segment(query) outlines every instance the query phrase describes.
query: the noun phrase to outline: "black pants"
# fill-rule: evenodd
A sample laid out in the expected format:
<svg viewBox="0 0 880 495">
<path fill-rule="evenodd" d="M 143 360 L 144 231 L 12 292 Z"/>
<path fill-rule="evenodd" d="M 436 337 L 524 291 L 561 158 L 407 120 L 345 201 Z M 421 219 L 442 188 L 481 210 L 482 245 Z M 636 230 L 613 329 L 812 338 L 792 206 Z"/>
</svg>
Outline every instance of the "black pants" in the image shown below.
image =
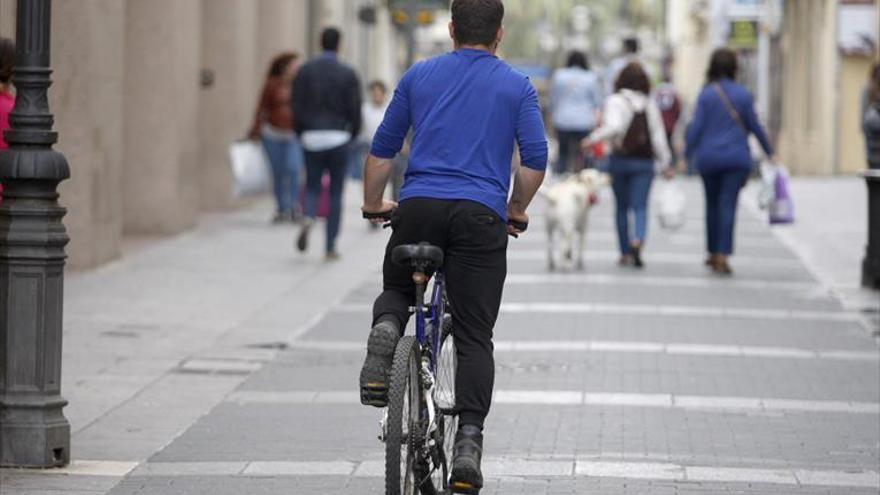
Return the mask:
<svg viewBox="0 0 880 495">
<path fill-rule="evenodd" d="M 383 271 L 383 291 L 374 304 L 374 323 L 390 318 L 404 328 L 410 316 L 408 309 L 414 303 L 415 289 L 410 268 L 394 265 L 390 258 L 391 251 L 397 245 L 422 242 L 427 242 L 443 249 L 445 254 L 443 270 L 453 319 L 453 329 L 457 353 L 456 400 L 460 424 L 471 424 L 481 427 L 490 407 L 494 381 L 494 366 L 492 336 L 500 305 L 506 270 L 507 227 L 495 212 L 482 204 L 465 200 L 442 200 L 422 198 L 411 198 L 400 203 L 392 221 L 393 233 L 386 249 Z"/>
<path fill-rule="evenodd" d="M 565 131 L 557 129 L 556 131 L 559 147 L 559 155 L 554 171 L 556 174 L 567 173 L 576 173 L 585 168 L 586 164 L 580 151 L 580 141 L 584 138 L 589 135 L 589 131 Z"/>
<path fill-rule="evenodd" d="M 315 219 L 317 215 L 320 197 L 322 190 L 322 177 L 325 172 L 329 173 L 330 181 L 329 213 L 327 213 L 326 242 L 325 248 L 328 253 L 336 250 L 336 240 L 341 226 L 342 198 L 348 164 L 349 150 L 348 144 L 331 149 L 317 152 L 305 151 L 306 173 L 306 192 L 304 213 L 308 218 Z"/>
</svg>

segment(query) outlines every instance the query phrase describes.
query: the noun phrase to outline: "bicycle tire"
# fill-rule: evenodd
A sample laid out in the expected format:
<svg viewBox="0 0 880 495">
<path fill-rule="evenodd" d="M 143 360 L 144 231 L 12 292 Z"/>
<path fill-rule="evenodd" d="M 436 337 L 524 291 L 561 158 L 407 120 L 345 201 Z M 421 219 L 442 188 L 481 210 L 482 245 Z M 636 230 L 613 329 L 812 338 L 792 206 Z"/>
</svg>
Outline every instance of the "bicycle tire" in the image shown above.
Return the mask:
<svg viewBox="0 0 880 495">
<path fill-rule="evenodd" d="M 448 482 L 451 471 L 452 453 L 458 420 L 455 399 L 455 379 L 457 367 L 457 358 L 453 332 L 451 315 L 446 314 L 443 319 L 441 326 L 440 350 L 438 354 L 435 377 L 434 400 L 437 407 L 437 429 L 434 433 L 435 447 L 438 451 L 436 459 L 439 463 L 431 477 L 431 481 L 438 491 L 448 490 Z"/>
<path fill-rule="evenodd" d="M 386 452 L 385 467 L 386 495 L 415 495 L 417 489 L 413 467 L 416 459 L 418 446 L 415 440 L 421 426 L 421 387 L 419 375 L 419 349 L 416 339 L 412 336 L 404 336 L 398 342 L 393 359 L 388 396 L 388 408 L 385 441 Z"/>
</svg>

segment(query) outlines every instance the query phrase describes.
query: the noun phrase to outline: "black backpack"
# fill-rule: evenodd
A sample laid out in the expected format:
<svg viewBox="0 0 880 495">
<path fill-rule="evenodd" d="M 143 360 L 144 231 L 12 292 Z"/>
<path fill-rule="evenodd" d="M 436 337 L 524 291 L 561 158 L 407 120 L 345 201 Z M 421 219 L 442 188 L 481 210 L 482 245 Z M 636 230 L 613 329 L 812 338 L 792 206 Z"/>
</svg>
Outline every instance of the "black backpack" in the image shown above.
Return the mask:
<svg viewBox="0 0 880 495">
<path fill-rule="evenodd" d="M 651 135 L 645 110 L 638 112 L 630 105 L 630 107 L 633 111 L 633 116 L 626 133 L 617 152 L 617 154 L 627 157 L 652 159 L 655 157 L 651 139 Z"/>
</svg>

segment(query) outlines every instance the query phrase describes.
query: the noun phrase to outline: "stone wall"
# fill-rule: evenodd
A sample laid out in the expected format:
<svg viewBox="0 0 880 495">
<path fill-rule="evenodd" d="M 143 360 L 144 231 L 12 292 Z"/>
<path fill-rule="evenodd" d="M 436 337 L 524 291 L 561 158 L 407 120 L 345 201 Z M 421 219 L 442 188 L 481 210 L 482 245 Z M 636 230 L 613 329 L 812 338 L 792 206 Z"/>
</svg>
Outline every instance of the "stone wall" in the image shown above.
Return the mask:
<svg viewBox="0 0 880 495">
<path fill-rule="evenodd" d="M 52 39 L 53 85 L 50 89 L 50 102 L 60 140 L 56 148 L 68 157 L 73 177 L 61 185 L 61 202 L 70 210 L 64 220 L 70 234 L 69 265 L 75 268 L 93 267 L 120 256 L 124 235 L 170 235 L 193 227 L 202 211 L 233 206 L 232 179 L 228 158 L 228 145 L 246 134 L 270 59 L 282 51 L 294 50 L 306 57 L 321 25 L 339 24 L 348 35 L 345 57 L 356 66 L 386 71 L 393 56 L 374 53 L 389 50 L 393 36 L 387 21 L 379 27 L 387 34 L 357 24 L 355 7 L 339 0 L 60 0 L 53 2 Z M 0 0 L 0 36 L 15 38 L 15 0 Z M 213 74 L 213 84 L 204 86 L 200 83 L 203 69 Z M 365 50 L 356 44 L 370 38 L 371 50 Z M 370 29 L 370 37 L 360 34 L 359 29 Z"/>
</svg>

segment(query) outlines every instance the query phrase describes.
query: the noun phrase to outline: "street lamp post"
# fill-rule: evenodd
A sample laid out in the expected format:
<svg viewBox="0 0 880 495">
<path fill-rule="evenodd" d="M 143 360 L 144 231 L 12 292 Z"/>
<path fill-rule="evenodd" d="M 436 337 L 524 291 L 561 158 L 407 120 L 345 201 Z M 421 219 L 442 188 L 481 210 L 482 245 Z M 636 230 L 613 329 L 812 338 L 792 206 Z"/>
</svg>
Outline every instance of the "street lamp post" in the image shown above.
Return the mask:
<svg viewBox="0 0 880 495">
<path fill-rule="evenodd" d="M 70 175 L 65 156 L 51 149 L 57 138 L 48 104 L 51 0 L 17 0 L 16 66 L 13 76 L 17 100 L 10 116 L 11 128 L 4 134 L 10 148 L 0 153 L 0 180 L 5 187 L 0 208 L 0 466 L 33 467 L 65 466 L 69 461 L 70 426 L 62 411 L 67 402 L 60 396 L 64 248 L 69 239 L 61 220 L 67 210 L 58 205 L 57 185 Z"/>
<path fill-rule="evenodd" d="M 862 265 L 862 285 L 867 288 L 880 289 L 880 161 L 877 167 L 868 169 L 864 174 L 868 189 L 868 238 Z M 880 135 L 875 137 L 880 142 Z M 874 146 L 880 148 L 880 143 Z"/>
</svg>

